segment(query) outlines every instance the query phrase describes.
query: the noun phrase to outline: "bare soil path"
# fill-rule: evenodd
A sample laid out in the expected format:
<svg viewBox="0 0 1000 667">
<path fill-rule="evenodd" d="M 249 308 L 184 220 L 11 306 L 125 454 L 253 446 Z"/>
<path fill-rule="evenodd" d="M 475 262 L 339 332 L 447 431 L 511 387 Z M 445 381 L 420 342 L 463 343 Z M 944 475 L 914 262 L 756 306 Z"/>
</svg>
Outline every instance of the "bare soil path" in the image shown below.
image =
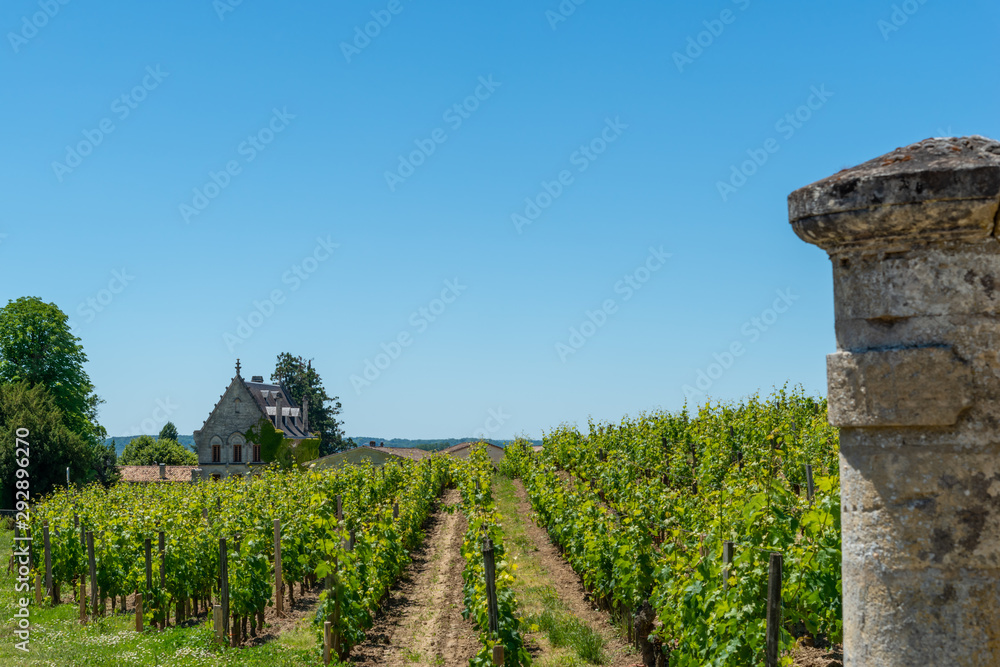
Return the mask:
<svg viewBox="0 0 1000 667">
<path fill-rule="evenodd" d="M 471 623 L 462 618 L 463 600 L 462 572 L 465 564 L 460 551 L 467 522 L 458 507 L 459 493 L 453 489 L 446 492 L 438 509 L 428 522 L 426 539 L 422 546 L 412 554 L 412 561 L 389 597 L 365 641 L 352 649 L 350 663 L 367 667 L 409 667 L 415 665 L 431 665 L 437 667 L 466 667 L 479 648 L 478 634 Z"/>
<path fill-rule="evenodd" d="M 558 605 L 601 638 L 603 658 L 600 664 L 612 667 L 641 667 L 641 657 L 613 625 L 608 614 L 595 607 L 586 595 L 579 577 L 561 556 L 545 530 L 534 522 L 532 509 L 520 479 L 510 482 L 497 477 L 498 500 L 504 519 L 504 528 L 509 553 L 515 557 L 517 563 L 518 597 L 526 614 L 537 614 L 552 606 L 552 595 L 556 597 Z M 544 632 L 529 632 L 528 637 L 531 641 L 529 648 L 537 665 L 583 665 L 587 663 L 566 649 L 553 646 Z M 513 487 L 512 498 L 505 498 L 504 486 L 509 484 Z"/>
</svg>

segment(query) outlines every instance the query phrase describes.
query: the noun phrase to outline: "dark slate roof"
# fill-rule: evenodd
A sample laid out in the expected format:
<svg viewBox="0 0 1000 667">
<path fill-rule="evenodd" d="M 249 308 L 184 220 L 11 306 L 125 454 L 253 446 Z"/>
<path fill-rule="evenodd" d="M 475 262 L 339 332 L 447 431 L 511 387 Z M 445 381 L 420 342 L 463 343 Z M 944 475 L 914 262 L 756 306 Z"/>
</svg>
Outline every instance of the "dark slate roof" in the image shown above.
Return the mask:
<svg viewBox="0 0 1000 667">
<path fill-rule="evenodd" d="M 268 415 L 268 408 L 272 408 L 269 415 L 273 415 L 277 397 L 280 396 L 280 402 L 283 413 L 290 408 L 292 412 L 298 411 L 298 416 L 285 416 L 281 430 L 285 432 L 285 437 L 291 439 L 303 439 L 313 437 L 303 429 L 303 422 L 301 408 L 292 398 L 287 390 L 280 384 L 249 382 L 243 380 L 244 385 L 254 399 L 263 414 Z"/>
</svg>

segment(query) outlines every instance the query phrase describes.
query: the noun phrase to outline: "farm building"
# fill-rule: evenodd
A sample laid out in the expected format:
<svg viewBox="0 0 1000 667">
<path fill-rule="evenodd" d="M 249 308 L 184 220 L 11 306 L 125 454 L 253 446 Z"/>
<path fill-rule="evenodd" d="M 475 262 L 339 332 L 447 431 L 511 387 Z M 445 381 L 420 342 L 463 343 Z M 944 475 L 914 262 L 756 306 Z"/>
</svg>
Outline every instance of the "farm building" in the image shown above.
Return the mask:
<svg viewBox="0 0 1000 667">
<path fill-rule="evenodd" d="M 384 447 L 361 446 L 317 459 L 310 467 L 319 469 L 361 464 L 367 460 L 375 466 L 380 466 L 393 457 L 407 458 L 415 460 L 421 460 L 432 455 L 432 452 L 414 448 Z"/>
<path fill-rule="evenodd" d="M 304 440 L 318 437 L 308 430 L 308 401 L 301 407 L 295 403 L 285 387 L 280 384 L 265 383 L 262 376 L 255 376 L 248 382 L 241 377 L 239 360 L 236 362 L 236 374 L 201 428 L 193 432 L 200 467 L 204 477 L 216 479 L 233 475 L 244 475 L 264 466 L 259 445 L 248 444 L 244 434 L 259 422 L 260 418 L 266 418 L 296 446 Z"/>
<path fill-rule="evenodd" d="M 468 458 L 472 450 L 472 446 L 483 444 L 486 448 L 488 454 L 493 462 L 494 466 L 499 466 L 504 457 L 504 449 L 496 445 L 474 441 L 468 441 L 443 450 L 443 453 L 462 459 Z"/>
</svg>

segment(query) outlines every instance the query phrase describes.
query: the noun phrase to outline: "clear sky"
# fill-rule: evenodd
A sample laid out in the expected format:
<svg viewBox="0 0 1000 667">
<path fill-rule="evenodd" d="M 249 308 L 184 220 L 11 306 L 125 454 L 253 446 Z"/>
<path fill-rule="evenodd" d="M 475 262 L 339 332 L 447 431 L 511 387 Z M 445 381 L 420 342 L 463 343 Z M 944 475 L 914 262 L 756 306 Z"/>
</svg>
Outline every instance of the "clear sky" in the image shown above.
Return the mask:
<svg viewBox="0 0 1000 667">
<path fill-rule="evenodd" d="M 558 426 L 682 406 L 685 400 L 734 399 L 787 382 L 825 392 L 825 355 L 834 350 L 831 270 L 824 252 L 797 239 L 788 226 L 786 196 L 798 187 L 906 144 L 941 134 L 1000 136 L 1000 6 L 986 0 L 955 3 L 940 0 L 808 2 L 736 0 L 691 3 L 588 0 L 289 2 L 188 0 L 166 3 L 9 0 L 1 8 L 0 303 L 29 294 L 57 304 L 69 315 L 89 357 L 87 369 L 105 403 L 100 418 L 112 436 L 158 429 L 168 416 L 184 434 L 200 427 L 242 358 L 244 376 L 269 375 L 280 351 L 312 358 L 330 393 L 341 397 L 346 434 L 415 438 L 530 435 Z"/>
</svg>

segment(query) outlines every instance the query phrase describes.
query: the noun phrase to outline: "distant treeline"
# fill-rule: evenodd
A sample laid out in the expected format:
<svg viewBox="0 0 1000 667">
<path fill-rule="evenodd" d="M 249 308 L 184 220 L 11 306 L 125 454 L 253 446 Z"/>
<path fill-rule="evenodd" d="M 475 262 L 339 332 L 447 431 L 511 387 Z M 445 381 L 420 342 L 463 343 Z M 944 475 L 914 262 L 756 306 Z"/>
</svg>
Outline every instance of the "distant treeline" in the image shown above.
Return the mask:
<svg viewBox="0 0 1000 667">
<path fill-rule="evenodd" d="M 350 439 L 357 446 L 367 446 L 371 441 L 375 441 L 377 445 L 381 443 L 388 447 L 413 448 L 428 451 L 438 451 L 465 442 L 480 440 L 472 436 L 465 438 L 437 439 L 414 440 L 399 438 L 388 439 L 372 437 L 354 437 Z M 116 455 L 120 456 L 126 445 L 139 435 L 119 436 L 107 438 L 106 443 L 114 443 Z M 179 435 L 177 439 L 179 443 L 195 452 L 193 435 Z M 498 440 L 487 440 L 499 446 L 503 446 L 510 441 Z M 542 445 L 541 440 L 531 441 L 534 445 Z M 152 438 L 158 437 L 153 433 Z"/>
<path fill-rule="evenodd" d="M 388 447 L 413 448 L 428 451 L 439 451 L 458 444 L 471 441 L 479 441 L 480 439 L 475 437 L 440 439 L 417 439 L 413 440 L 400 438 L 389 439 L 373 437 L 361 437 L 357 436 L 350 439 L 358 446 L 367 446 L 371 441 L 375 441 L 376 445 L 383 444 Z M 488 442 L 502 447 L 509 441 L 501 440 L 488 440 Z M 540 441 L 530 441 L 537 446 L 543 443 Z"/>
<path fill-rule="evenodd" d="M 114 443 L 116 456 L 121 456 L 124 449 L 127 444 L 134 439 L 140 437 L 139 435 L 133 435 L 129 436 L 118 436 L 107 438 L 106 444 Z M 195 452 L 195 446 L 193 435 L 178 435 L 177 440 L 180 444 Z M 155 439 L 158 437 L 156 433 L 149 436 Z"/>
</svg>

